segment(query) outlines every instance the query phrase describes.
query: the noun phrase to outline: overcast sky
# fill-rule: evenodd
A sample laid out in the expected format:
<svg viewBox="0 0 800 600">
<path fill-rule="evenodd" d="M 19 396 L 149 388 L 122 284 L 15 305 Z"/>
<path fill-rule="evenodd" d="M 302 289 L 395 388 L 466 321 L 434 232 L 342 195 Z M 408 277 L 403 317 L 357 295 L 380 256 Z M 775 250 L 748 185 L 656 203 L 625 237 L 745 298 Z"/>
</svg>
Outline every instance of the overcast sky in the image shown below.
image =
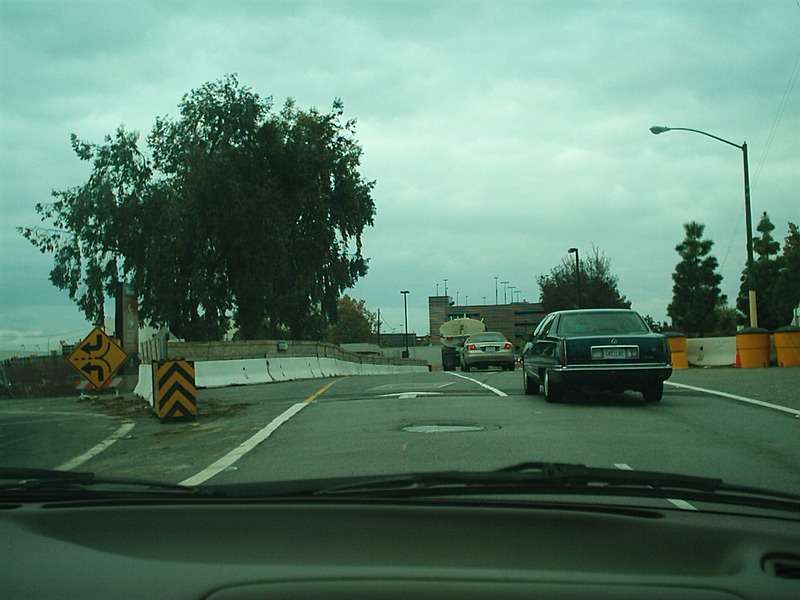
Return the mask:
<svg viewBox="0 0 800 600">
<path fill-rule="evenodd" d="M 0 123 L 0 349 L 55 347 L 58 339 L 79 340 L 90 330 L 75 305 L 47 280 L 53 256 L 41 254 L 14 229 L 38 224 L 34 204 L 49 201 L 51 191 L 85 183 L 90 167 L 71 152 L 69 135 L 99 143 L 120 124 L 147 135 L 157 116 L 175 115 L 183 93 L 234 72 L 242 84 L 280 104 L 292 96 L 300 107 L 328 109 L 337 96 L 345 102 L 345 117 L 358 119 L 357 137 L 364 149 L 362 175 L 375 181 L 376 222 L 363 239 L 371 270 L 349 293 L 383 315 L 385 329 L 403 330 L 402 289 L 409 290 L 409 330 L 428 332 L 427 297 L 447 289 L 464 304 L 494 303 L 496 277 L 519 290 L 518 299 L 539 300 L 536 276 L 551 271 L 574 245 L 586 256 L 594 245 L 605 254 L 624 294 L 638 311 L 664 321 L 685 221 L 704 222 L 723 276 L 723 290 L 734 303 L 746 254 L 741 151 L 695 133 L 678 131 L 652 136 L 652 124 L 700 129 L 750 148 L 753 228 L 765 210 L 776 226 L 775 237 L 784 240 L 788 221 L 800 222 L 800 3 L 796 0 L 649 2 L 490 1 L 348 2 L 13 1 L 0 0 L 2 69 Z"/>
</svg>

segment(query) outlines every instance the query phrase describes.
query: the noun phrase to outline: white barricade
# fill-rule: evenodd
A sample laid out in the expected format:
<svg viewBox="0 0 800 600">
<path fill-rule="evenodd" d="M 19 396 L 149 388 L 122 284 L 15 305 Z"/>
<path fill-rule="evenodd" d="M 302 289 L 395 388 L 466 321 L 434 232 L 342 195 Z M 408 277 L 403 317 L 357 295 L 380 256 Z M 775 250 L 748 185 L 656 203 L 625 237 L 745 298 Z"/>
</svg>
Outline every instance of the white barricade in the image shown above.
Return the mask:
<svg viewBox="0 0 800 600">
<path fill-rule="evenodd" d="M 686 353 L 687 359 L 690 365 L 699 366 L 729 366 L 735 364 L 736 358 L 736 338 L 732 336 L 730 337 L 704 338 L 687 338 Z"/>
<path fill-rule="evenodd" d="M 139 372 L 138 381 L 133 393 L 137 396 L 142 398 L 148 401 L 151 407 L 154 407 L 154 396 L 152 370 L 152 366 L 149 364 L 139 364 Z"/>
</svg>

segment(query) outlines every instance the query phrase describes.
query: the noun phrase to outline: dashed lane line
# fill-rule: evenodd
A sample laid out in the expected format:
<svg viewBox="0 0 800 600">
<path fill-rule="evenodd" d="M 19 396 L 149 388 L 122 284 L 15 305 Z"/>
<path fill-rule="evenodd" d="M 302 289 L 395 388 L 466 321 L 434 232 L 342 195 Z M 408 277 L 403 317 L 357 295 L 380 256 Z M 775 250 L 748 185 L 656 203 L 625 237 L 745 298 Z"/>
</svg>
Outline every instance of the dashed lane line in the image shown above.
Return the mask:
<svg viewBox="0 0 800 600">
<path fill-rule="evenodd" d="M 125 435 L 134 427 L 134 423 L 126 423 L 118 428 L 116 432 L 86 452 L 56 467 L 57 470 L 71 470 L 81 465 L 108 448 Z"/>
<path fill-rule="evenodd" d="M 684 500 L 667 498 L 666 500 L 671 503 L 678 508 L 685 510 L 697 510 L 697 508 L 690 503 Z M 615 467 L 621 470 L 635 470 L 631 466 L 625 463 L 615 463 Z"/>
</svg>

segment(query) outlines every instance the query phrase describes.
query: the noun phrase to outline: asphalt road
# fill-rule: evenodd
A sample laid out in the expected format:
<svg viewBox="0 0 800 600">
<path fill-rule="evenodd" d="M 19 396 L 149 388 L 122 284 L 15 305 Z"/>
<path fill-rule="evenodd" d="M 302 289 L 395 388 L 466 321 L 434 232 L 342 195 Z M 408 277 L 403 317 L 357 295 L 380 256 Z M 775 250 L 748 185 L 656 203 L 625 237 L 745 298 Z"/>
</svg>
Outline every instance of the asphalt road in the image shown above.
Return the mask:
<svg viewBox="0 0 800 600">
<path fill-rule="evenodd" d="M 521 372 L 425 373 L 298 381 L 267 385 L 199 390 L 196 422 L 161 423 L 139 398 L 104 396 L 88 400 L 65 398 L 0 401 L 0 465 L 75 469 L 186 483 L 218 483 L 449 469 L 493 469 L 525 461 L 577 462 L 593 466 L 656 470 L 720 477 L 729 481 L 792 491 L 800 490 L 800 369 L 696 369 L 675 372 L 660 404 L 646 404 L 638 393 L 568 396 L 563 404 L 547 404 L 542 397 L 522 394 Z"/>
</svg>

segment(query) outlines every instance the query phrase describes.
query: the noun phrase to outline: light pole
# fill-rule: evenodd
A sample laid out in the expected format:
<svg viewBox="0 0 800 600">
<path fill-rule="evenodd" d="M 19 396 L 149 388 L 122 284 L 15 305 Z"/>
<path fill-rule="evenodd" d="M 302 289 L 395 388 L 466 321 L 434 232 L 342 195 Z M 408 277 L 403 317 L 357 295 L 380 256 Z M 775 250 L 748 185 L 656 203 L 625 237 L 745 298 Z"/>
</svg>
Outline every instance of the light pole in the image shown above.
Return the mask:
<svg viewBox="0 0 800 600">
<path fill-rule="evenodd" d="M 407 296 L 410 292 L 407 290 L 399 292 L 403 295 L 404 305 L 404 313 L 405 333 L 404 337 L 405 341 L 405 350 L 403 354 L 403 358 L 409 358 L 408 330 L 407 305 Z"/>
<path fill-rule="evenodd" d="M 507 289 L 506 287 L 509 282 L 507 281 L 501 281 L 500 284 L 504 286 L 504 304 L 507 304 L 507 300 L 506 293 Z"/>
<path fill-rule="evenodd" d="M 749 318 L 751 327 L 757 327 L 757 313 L 756 292 L 753 288 L 753 248 L 750 200 L 750 187 L 747 143 L 743 141 L 741 145 L 700 130 L 690 128 L 658 126 L 651 126 L 650 131 L 655 135 L 674 130 L 689 131 L 703 135 L 737 148 L 741 150 L 743 155 L 745 211 L 746 229 L 747 259 L 747 279 L 749 287 L 748 293 L 749 301 Z"/>
<path fill-rule="evenodd" d="M 569 253 L 575 253 L 576 277 L 576 301 L 577 301 L 576 305 L 579 310 L 581 305 L 580 282 L 580 271 L 579 254 L 579 250 L 576 246 L 568 250 Z"/>
<path fill-rule="evenodd" d="M 444 278 L 444 295 L 447 296 L 448 294 L 447 284 L 448 280 L 447 278 Z"/>
<path fill-rule="evenodd" d="M 499 277 L 495 276 L 494 278 L 495 282 L 495 303 L 497 306 L 498 302 L 498 281 Z"/>
<path fill-rule="evenodd" d="M 511 302 L 513 305 L 514 299 L 514 291 L 516 288 L 516 286 L 509 286 L 509 288 L 511 295 Z"/>
</svg>

